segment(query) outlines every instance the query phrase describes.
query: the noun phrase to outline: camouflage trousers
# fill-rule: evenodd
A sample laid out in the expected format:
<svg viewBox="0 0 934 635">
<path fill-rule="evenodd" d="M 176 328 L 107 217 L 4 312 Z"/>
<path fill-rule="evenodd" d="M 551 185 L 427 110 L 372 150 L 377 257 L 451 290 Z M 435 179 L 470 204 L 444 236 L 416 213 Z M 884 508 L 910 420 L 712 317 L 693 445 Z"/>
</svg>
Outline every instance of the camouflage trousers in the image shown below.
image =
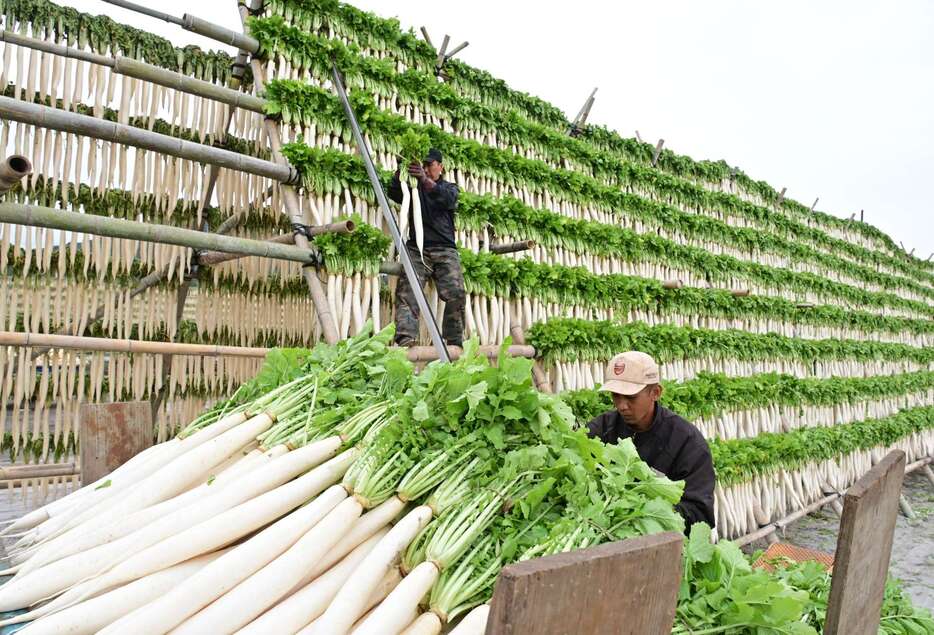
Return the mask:
<svg viewBox="0 0 934 635">
<path fill-rule="evenodd" d="M 448 345 L 461 346 L 463 341 L 466 297 L 460 258 L 456 248 L 430 247 L 424 249 L 424 262 L 416 247 L 406 246 L 422 289 L 429 278 L 434 281 L 440 298 L 445 302 L 442 323 L 442 337 Z M 396 328 L 395 343 L 400 344 L 407 344 L 417 339 L 419 331 L 419 309 L 414 292 L 405 275 L 399 277 L 395 297 L 395 316 Z"/>
</svg>

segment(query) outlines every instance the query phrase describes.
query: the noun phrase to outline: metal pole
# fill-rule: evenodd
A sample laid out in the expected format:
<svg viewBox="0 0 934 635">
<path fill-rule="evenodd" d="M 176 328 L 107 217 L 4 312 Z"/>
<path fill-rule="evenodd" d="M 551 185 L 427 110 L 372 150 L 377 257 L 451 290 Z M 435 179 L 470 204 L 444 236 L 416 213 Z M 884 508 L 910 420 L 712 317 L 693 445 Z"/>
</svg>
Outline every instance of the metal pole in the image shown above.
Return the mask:
<svg viewBox="0 0 934 635">
<path fill-rule="evenodd" d="M 39 206 L 32 206 L 13 203 L 0 203 L 0 222 L 5 222 L 114 237 L 176 245 L 198 249 L 213 250 L 246 255 L 274 258 L 308 264 L 316 264 L 317 258 L 313 251 L 290 245 L 284 245 L 243 238 L 225 236 L 171 226 L 151 224 L 53 209 Z"/>
<path fill-rule="evenodd" d="M 450 362 L 451 358 L 445 345 L 433 313 L 428 304 L 406 248 L 397 221 L 390 208 L 371 157 L 348 99 L 344 85 L 336 65 L 332 64 L 332 78 L 353 133 L 354 139 L 383 214 L 391 233 L 396 249 L 399 254 L 403 269 L 416 298 L 417 304 L 424 318 L 434 346 L 443 361 Z"/>
<path fill-rule="evenodd" d="M 39 105 L 7 97 L 0 96 L 0 119 L 4 119 L 141 148 L 176 157 L 265 177 L 284 183 L 296 183 L 299 178 L 298 172 L 292 167 L 222 149 L 184 140 L 150 131 L 89 116 Z"/>
</svg>

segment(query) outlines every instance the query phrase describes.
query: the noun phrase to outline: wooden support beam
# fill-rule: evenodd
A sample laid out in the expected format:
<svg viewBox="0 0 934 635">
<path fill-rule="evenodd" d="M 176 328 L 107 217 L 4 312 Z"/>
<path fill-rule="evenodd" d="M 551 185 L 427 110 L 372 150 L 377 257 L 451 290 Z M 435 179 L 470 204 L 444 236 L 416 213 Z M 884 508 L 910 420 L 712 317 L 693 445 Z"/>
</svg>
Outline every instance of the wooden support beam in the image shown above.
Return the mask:
<svg viewBox="0 0 934 635">
<path fill-rule="evenodd" d="M 880 615 L 894 534 L 898 502 L 906 466 L 906 454 L 897 450 L 891 452 L 848 490 L 844 498 L 844 512 L 841 520 L 824 631 L 825 635 L 875 635 L 879 629 Z"/>
<path fill-rule="evenodd" d="M 526 561 L 504 567 L 496 581 L 486 629 L 486 635 L 566 635 L 570 633 L 577 635 L 661 635 L 670 633 L 674 619 L 681 576 L 683 536 L 672 531 Z"/>
<path fill-rule="evenodd" d="M 122 339 L 0 331 L 0 346 L 29 347 L 40 346 L 49 349 L 62 349 L 109 352 L 183 355 L 192 355 L 210 357 L 219 357 L 223 356 L 236 357 L 262 358 L 269 352 L 269 348 L 209 345 Z"/>
<path fill-rule="evenodd" d="M 659 139 L 654 151 L 653 157 L 651 163 L 652 167 L 656 166 L 664 145 L 664 139 Z"/>
<path fill-rule="evenodd" d="M 4 159 L 0 165 L 0 195 L 9 191 L 14 187 L 24 178 L 32 173 L 32 165 L 27 157 L 20 155 L 10 155 Z"/>
<path fill-rule="evenodd" d="M 147 401 L 99 404 L 82 404 L 79 409 L 81 461 L 81 477 L 84 484 L 92 483 L 105 476 L 140 452 L 153 445 L 154 435 L 152 412 Z"/>
</svg>

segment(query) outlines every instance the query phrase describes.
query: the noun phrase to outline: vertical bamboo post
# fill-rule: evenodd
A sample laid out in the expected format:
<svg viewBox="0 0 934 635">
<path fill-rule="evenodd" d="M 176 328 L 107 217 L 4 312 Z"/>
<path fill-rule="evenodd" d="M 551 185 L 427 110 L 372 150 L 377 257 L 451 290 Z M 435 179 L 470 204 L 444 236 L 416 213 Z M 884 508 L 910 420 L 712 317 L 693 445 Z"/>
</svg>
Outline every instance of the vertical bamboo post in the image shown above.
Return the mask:
<svg viewBox="0 0 934 635">
<path fill-rule="evenodd" d="M 331 313 L 324 290 L 314 268 L 303 266 L 303 275 L 308 286 L 325 341 L 329 344 L 335 344 L 340 340 L 334 317 Z M 305 224 L 301 212 L 297 193 L 294 187 L 282 184 L 280 188 L 286 213 L 293 224 Z M 273 161 L 283 165 L 287 164 L 281 153 L 281 142 L 278 125 L 274 120 L 266 118 L 264 122 L 264 127 L 269 143 Z M 262 92 L 265 82 L 264 68 L 255 56 L 251 56 L 250 62 L 253 75 L 254 91 L 258 94 Z M 246 30 L 246 21 L 255 3 L 251 1 L 248 8 L 243 2 L 238 7 L 243 26 Z M 294 245 L 306 249 L 310 249 L 308 238 L 296 232 Z"/>
</svg>

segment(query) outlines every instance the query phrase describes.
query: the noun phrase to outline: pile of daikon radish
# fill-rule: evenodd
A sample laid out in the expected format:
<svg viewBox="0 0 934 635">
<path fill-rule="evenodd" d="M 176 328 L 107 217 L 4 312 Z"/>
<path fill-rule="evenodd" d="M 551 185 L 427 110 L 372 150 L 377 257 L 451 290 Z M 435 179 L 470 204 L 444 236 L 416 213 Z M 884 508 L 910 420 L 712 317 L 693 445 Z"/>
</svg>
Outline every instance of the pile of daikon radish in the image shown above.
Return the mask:
<svg viewBox="0 0 934 635">
<path fill-rule="evenodd" d="M 530 360 L 501 356 L 494 366 L 469 343 L 462 358 L 451 364 L 434 363 L 415 376 L 402 351 L 389 347 L 391 328 L 374 335 L 370 329 L 333 347 L 321 345 L 310 351 L 274 351 L 257 377 L 193 422 L 177 437 L 141 453 L 103 479 L 27 515 L 5 528 L 14 577 L 0 587 L 0 611 L 26 610 L 1 624 L 28 622 L 23 634 L 59 633 L 437 633 L 453 625 L 455 633 L 481 633 L 498 570 L 510 562 L 658 531 L 684 529 L 674 508 L 683 486 L 655 475 L 629 444 L 605 446 L 574 429 L 572 412 L 557 398 L 531 389 Z"/>
</svg>

